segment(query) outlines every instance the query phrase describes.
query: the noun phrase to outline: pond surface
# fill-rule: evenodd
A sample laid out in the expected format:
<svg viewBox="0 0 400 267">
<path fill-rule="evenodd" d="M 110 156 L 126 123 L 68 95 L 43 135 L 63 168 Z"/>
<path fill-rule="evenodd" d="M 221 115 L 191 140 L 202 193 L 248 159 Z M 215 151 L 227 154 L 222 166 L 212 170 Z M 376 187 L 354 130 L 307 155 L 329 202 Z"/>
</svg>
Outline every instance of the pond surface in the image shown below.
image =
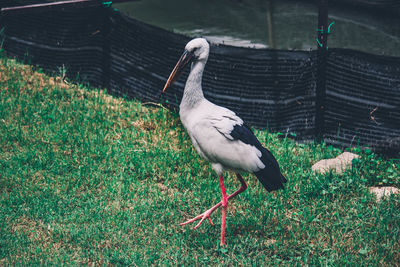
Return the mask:
<svg viewBox="0 0 400 267">
<path fill-rule="evenodd" d="M 245 47 L 307 50 L 316 48 L 316 35 L 318 12 L 317 6 L 310 3 L 290 0 L 167 0 L 143 0 L 129 3 L 114 4 L 113 7 L 136 19 L 168 30 L 194 37 L 203 36 L 211 42 Z M 400 16 L 363 10 L 352 7 L 337 6 L 329 8 L 329 23 L 335 22 L 328 40 L 328 47 L 349 48 L 382 55 L 400 56 Z"/>
</svg>

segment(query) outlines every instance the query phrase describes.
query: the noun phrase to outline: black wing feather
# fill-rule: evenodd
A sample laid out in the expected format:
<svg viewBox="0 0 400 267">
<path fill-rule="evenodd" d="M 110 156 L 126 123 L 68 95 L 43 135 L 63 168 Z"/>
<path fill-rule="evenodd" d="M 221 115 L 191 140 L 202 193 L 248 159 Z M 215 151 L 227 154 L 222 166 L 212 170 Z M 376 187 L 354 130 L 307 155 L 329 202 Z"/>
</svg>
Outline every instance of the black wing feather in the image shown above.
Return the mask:
<svg viewBox="0 0 400 267">
<path fill-rule="evenodd" d="M 248 126 L 244 124 L 242 125 L 236 124 L 230 134 L 233 138 L 241 141 L 245 143 L 256 147 L 262 153 L 261 160 L 264 164 L 265 168 L 258 171 L 254 173 L 262 184 L 267 190 L 268 192 L 284 188 L 283 183 L 287 182 L 286 178 L 281 174 L 279 165 L 275 158 L 269 150 L 262 146 L 262 145 Z"/>
</svg>

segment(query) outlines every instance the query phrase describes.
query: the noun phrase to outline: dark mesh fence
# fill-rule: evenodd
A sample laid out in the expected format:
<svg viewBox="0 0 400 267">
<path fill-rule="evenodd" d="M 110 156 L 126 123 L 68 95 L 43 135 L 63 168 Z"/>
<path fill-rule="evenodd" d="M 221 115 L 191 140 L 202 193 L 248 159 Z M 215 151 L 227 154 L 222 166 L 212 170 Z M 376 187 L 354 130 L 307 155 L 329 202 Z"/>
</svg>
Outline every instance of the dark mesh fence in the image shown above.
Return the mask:
<svg viewBox="0 0 400 267">
<path fill-rule="evenodd" d="M 74 78 L 78 76 L 93 84 L 107 87 L 111 93 L 154 102 L 167 101 L 172 108 L 178 107 L 183 91 L 188 69 L 165 96 L 160 94 L 165 82 L 189 38 L 142 23 L 104 7 L 98 6 L 89 8 L 76 8 L 71 10 L 44 12 L 37 14 L 24 13 L 24 19 L 12 12 L 3 14 L 2 23 L 5 28 L 4 47 L 8 55 L 27 60 L 50 71 L 57 71 L 64 65 L 68 76 Z M 317 52 L 266 50 L 212 45 L 209 60 L 204 73 L 203 83 L 204 93 L 209 100 L 235 111 L 250 125 L 275 131 L 295 133 L 298 141 L 307 141 L 315 138 L 316 88 L 317 80 L 325 77 L 317 77 Z M 326 98 L 324 102 L 325 121 L 324 136 L 327 143 L 347 146 L 352 145 L 368 146 L 380 151 L 392 152 L 400 151 L 400 59 L 366 54 L 342 49 L 330 49 L 327 56 L 326 69 Z"/>
<path fill-rule="evenodd" d="M 89 10 L 84 8 L 77 8 L 72 10 L 41 12 L 40 13 L 8 14 L 3 15 L 2 19 L 5 29 L 5 39 L 3 45 L 8 55 L 18 57 L 30 63 L 40 66 L 49 71 L 60 71 L 61 68 L 67 68 L 69 72 L 69 76 L 76 78 L 78 74 L 83 78 L 98 85 L 100 84 L 103 71 L 103 43 L 104 35 L 102 34 L 103 26 L 105 22 L 106 9 L 99 7 L 92 7 L 88 16 Z"/>
<path fill-rule="evenodd" d="M 333 49 L 329 54 L 327 62 L 325 112 L 325 135 L 329 143 L 334 143 L 343 145 L 360 144 L 367 146 L 384 148 L 394 151 L 399 151 L 400 145 L 400 58 L 377 56 L 355 51 L 340 49 Z"/>
</svg>

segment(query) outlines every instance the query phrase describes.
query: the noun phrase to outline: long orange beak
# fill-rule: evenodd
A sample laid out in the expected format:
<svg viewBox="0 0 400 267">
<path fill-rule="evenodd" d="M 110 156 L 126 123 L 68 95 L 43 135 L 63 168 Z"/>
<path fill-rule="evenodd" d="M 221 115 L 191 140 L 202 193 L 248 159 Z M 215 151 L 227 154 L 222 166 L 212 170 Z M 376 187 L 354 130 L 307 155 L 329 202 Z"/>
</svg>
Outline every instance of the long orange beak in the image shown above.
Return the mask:
<svg viewBox="0 0 400 267">
<path fill-rule="evenodd" d="M 187 64 L 189 63 L 193 56 L 193 53 L 189 52 L 190 51 L 185 50 L 174 68 L 171 73 L 163 89 L 163 94 L 166 90 L 166 89 L 172 85 L 180 75 Z"/>
</svg>

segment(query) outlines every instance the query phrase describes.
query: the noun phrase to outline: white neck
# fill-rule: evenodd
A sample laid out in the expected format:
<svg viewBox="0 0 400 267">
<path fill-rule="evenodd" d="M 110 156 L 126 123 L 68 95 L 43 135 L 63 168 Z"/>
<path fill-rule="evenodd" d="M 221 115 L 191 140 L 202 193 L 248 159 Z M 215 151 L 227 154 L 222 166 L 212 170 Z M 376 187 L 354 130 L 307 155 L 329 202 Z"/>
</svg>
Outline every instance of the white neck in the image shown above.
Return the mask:
<svg viewBox="0 0 400 267">
<path fill-rule="evenodd" d="M 199 61 L 197 60 L 192 63 L 191 70 L 186 83 L 182 100 L 180 106 L 182 108 L 188 109 L 195 107 L 200 101 L 204 99 L 204 97 L 201 84 L 202 80 L 203 73 L 204 67 L 205 69 L 206 60 L 201 60 Z"/>
</svg>

